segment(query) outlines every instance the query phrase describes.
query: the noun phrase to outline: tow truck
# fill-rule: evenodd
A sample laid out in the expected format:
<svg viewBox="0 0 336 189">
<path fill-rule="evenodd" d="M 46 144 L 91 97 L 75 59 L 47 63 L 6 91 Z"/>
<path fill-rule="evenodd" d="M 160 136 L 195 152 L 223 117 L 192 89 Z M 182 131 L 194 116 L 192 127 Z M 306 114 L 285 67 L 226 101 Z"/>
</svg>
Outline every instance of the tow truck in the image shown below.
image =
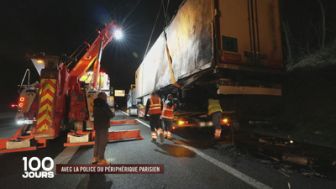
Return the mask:
<svg viewBox="0 0 336 189">
<path fill-rule="evenodd" d="M 29 151 L 47 147 L 47 141 L 57 138 L 63 130 L 70 130 L 67 134 L 67 140 L 63 146 L 71 146 L 94 145 L 95 133 L 93 123 L 93 100 L 98 92 L 103 92 L 107 93 L 110 104 L 114 101 L 110 94 L 109 79 L 108 75 L 100 71 L 100 63 L 103 50 L 112 40 L 116 35 L 120 35 L 120 27 L 113 21 L 105 25 L 102 30 L 98 31 L 98 36 L 91 44 L 87 44 L 87 48 L 83 56 L 77 61 L 68 62 L 58 56 L 42 55 L 33 56 L 32 61 L 40 75 L 39 81 L 31 84 L 29 79 L 30 71 L 27 70 L 23 79 L 28 78 L 27 85 L 20 84 L 20 93 L 17 106 L 18 112 L 16 118 L 18 124 L 22 125 L 12 137 L 0 139 L 0 153 L 5 153 Z M 141 139 L 140 130 L 137 129 L 133 130 L 115 131 L 109 132 L 108 140 L 113 141 Z M 123 121 L 117 121 L 111 120 L 111 125 L 119 124 Z M 72 63 L 76 63 L 72 68 Z M 92 71 L 88 70 L 93 67 Z"/>
</svg>

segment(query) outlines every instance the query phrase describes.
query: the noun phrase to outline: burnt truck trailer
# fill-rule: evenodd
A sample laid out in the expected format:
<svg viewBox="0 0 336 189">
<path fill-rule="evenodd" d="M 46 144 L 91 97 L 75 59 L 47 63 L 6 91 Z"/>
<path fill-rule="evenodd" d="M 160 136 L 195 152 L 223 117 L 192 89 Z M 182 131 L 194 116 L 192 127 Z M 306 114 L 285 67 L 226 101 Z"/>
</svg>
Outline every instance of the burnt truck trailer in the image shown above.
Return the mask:
<svg viewBox="0 0 336 189">
<path fill-rule="evenodd" d="M 282 59 L 282 49 L 280 23 L 279 4 L 278 0 L 186 0 L 181 5 L 177 13 L 153 45 L 144 58 L 135 75 L 136 81 L 136 96 L 140 102 L 139 106 L 143 107 L 151 92 L 157 91 L 164 96 L 169 93 L 173 93 L 179 102 L 178 110 L 175 114 L 177 121 L 175 126 L 197 126 L 212 125 L 206 121 L 207 103 L 209 96 L 217 95 L 220 100 L 224 112 L 242 124 L 266 123 L 270 119 L 276 115 L 279 98 L 282 94 L 281 81 L 283 64 Z M 222 121 L 228 123 L 227 119 Z"/>
</svg>

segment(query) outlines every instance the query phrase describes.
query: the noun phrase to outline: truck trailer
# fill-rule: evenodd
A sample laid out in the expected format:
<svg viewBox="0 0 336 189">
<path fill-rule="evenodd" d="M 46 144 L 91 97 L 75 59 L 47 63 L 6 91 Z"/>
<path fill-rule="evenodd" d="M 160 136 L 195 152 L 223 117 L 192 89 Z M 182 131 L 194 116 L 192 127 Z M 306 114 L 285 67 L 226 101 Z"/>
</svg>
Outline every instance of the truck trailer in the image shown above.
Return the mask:
<svg viewBox="0 0 336 189">
<path fill-rule="evenodd" d="M 219 98 L 225 115 L 222 125 L 230 125 L 234 121 L 240 125 L 252 125 L 258 123 L 269 123 L 272 118 L 276 116 L 282 93 L 281 83 L 283 72 L 282 47 L 279 6 L 278 0 L 186 0 L 181 4 L 179 9 L 168 25 L 164 29 L 145 56 L 135 74 L 136 96 L 140 103 L 138 106 L 142 108 L 152 91 L 158 91 L 163 97 L 170 93 L 178 99 L 179 105 L 175 115 L 175 127 L 190 126 L 212 126 L 207 117 L 207 104 L 208 98 L 215 96 Z"/>
</svg>

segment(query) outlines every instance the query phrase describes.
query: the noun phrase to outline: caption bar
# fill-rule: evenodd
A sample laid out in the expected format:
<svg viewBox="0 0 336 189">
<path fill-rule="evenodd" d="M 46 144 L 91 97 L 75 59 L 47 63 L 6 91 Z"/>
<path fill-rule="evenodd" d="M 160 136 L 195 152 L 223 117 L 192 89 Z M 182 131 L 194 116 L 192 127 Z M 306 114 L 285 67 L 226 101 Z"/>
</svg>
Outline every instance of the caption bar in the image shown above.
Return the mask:
<svg viewBox="0 0 336 189">
<path fill-rule="evenodd" d="M 57 164 L 56 167 L 56 173 L 59 174 L 162 174 L 164 171 L 164 166 L 161 164 L 123 164 L 101 165 L 75 165 L 61 164 Z"/>
</svg>

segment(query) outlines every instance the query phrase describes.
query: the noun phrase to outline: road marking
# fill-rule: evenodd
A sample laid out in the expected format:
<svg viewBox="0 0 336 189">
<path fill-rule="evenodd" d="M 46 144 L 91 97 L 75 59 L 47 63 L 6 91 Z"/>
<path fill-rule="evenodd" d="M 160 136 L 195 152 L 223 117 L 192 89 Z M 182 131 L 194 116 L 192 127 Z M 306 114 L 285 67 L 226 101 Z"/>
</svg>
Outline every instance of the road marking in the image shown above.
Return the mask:
<svg viewBox="0 0 336 189">
<path fill-rule="evenodd" d="M 79 148 L 79 146 L 74 146 L 76 147 L 67 147 L 59 154 L 54 159 L 54 165 L 55 165 L 53 169 L 53 172 L 56 173 L 56 165 L 59 164 L 67 164 L 72 158 Z"/>
<path fill-rule="evenodd" d="M 54 159 L 54 163 L 57 164 L 66 164 L 70 161 L 73 156 L 77 151 L 79 148 L 79 146 L 74 146 L 76 147 L 67 147 Z"/>
<path fill-rule="evenodd" d="M 230 174 L 234 176 L 251 186 L 258 189 L 271 189 L 271 187 L 258 181 L 255 179 L 241 172 L 222 162 L 200 151 L 193 147 L 182 144 L 178 145 L 188 149 L 192 151 L 204 159 L 218 167 Z M 150 125 L 138 119 L 136 119 L 137 121 L 145 126 L 150 128 Z"/>
<path fill-rule="evenodd" d="M 123 111 L 121 111 L 124 115 L 129 116 L 129 114 Z"/>
<path fill-rule="evenodd" d="M 271 187 L 262 183 L 251 177 L 241 172 L 222 162 L 216 159 L 211 157 L 200 151 L 192 147 L 185 145 L 182 144 L 181 146 L 186 148 L 194 152 L 204 159 L 215 165 L 220 168 L 232 175 L 236 177 L 253 187 L 259 189 L 271 189 Z"/>
<path fill-rule="evenodd" d="M 134 119 L 139 122 L 145 126 L 149 128 L 150 128 L 150 125 L 144 122 L 139 119 Z"/>
</svg>

